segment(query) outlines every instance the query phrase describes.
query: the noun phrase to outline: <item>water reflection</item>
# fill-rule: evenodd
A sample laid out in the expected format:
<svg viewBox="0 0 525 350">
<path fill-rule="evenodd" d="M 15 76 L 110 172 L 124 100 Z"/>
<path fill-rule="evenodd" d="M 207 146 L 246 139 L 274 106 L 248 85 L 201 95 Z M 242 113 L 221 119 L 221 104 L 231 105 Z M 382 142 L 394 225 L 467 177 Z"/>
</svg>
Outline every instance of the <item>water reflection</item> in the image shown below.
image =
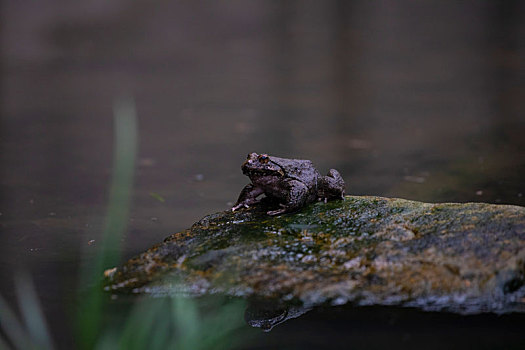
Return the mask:
<svg viewBox="0 0 525 350">
<path fill-rule="evenodd" d="M 312 309 L 301 305 L 284 305 L 281 301 L 263 300 L 252 300 L 248 305 L 245 311 L 244 316 L 246 323 L 252 327 L 260 328 L 265 332 L 269 332 L 276 326 L 291 319 L 299 317 Z"/>
</svg>

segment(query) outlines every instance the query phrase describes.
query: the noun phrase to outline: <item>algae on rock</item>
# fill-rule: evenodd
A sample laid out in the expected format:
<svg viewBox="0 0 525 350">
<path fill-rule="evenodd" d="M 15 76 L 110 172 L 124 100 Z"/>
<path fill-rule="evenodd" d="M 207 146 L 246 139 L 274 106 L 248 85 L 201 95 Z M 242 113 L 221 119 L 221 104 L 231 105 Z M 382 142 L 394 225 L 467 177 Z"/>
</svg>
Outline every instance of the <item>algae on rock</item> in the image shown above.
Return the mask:
<svg viewBox="0 0 525 350">
<path fill-rule="evenodd" d="M 476 203 L 449 203 L 431 204 L 406 200 L 366 196 L 348 196 L 343 200 L 310 205 L 295 213 L 272 217 L 266 215 L 264 206 L 233 212 L 227 211 L 206 216 L 187 230 L 171 235 L 164 241 L 117 268 L 106 271 L 106 289 L 116 293 L 159 293 L 164 294 L 187 293 L 193 295 L 216 293 L 245 297 L 270 298 L 281 301 L 298 301 L 307 307 L 328 302 L 335 304 L 351 302 L 361 305 L 378 304 L 392 304 L 418 306 L 428 309 L 474 312 L 492 311 L 496 312 L 525 311 L 525 207 Z"/>
</svg>

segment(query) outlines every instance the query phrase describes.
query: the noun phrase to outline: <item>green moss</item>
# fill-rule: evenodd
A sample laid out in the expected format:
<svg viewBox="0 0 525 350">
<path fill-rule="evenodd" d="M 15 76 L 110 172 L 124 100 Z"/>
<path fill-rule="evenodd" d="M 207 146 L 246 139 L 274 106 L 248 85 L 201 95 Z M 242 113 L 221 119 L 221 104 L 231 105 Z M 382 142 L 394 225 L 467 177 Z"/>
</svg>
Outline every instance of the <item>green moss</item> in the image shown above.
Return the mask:
<svg viewBox="0 0 525 350">
<path fill-rule="evenodd" d="M 108 280 L 108 290 L 142 292 L 154 290 L 174 293 L 183 289 L 197 294 L 220 293 L 248 296 L 263 296 L 286 300 L 292 298 L 308 304 L 316 304 L 332 300 L 368 303 L 389 303 L 393 301 L 437 306 L 435 299 L 441 307 L 459 307 L 496 309 L 500 311 L 524 295 L 522 266 L 517 261 L 525 256 L 525 208 L 477 203 L 458 204 L 452 203 L 430 204 L 390 198 L 347 196 L 345 200 L 312 204 L 295 213 L 273 217 L 266 215 L 267 206 L 238 211 L 212 214 L 195 223 L 190 230 L 176 234 L 116 270 Z M 506 271 L 504 279 L 498 271 Z M 180 282 L 172 283 L 174 277 Z"/>
</svg>

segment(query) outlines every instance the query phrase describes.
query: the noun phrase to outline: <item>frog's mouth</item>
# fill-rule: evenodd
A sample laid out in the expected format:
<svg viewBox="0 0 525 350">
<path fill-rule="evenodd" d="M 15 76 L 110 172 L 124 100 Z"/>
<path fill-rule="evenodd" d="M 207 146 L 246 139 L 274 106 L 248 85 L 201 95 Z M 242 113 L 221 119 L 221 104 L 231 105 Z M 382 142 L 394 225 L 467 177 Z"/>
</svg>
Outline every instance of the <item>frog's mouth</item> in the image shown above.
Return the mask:
<svg viewBox="0 0 525 350">
<path fill-rule="evenodd" d="M 270 167 L 254 168 L 245 163 L 242 167 L 243 174 L 249 176 L 249 177 L 254 176 L 278 176 L 280 177 L 285 175 L 284 171 L 279 167 L 275 167 L 270 165 Z"/>
<path fill-rule="evenodd" d="M 278 177 L 284 176 L 284 172 L 281 170 L 275 170 L 259 169 L 255 169 L 243 168 L 243 174 L 249 176 L 249 177 L 254 176 L 280 176 Z"/>
</svg>

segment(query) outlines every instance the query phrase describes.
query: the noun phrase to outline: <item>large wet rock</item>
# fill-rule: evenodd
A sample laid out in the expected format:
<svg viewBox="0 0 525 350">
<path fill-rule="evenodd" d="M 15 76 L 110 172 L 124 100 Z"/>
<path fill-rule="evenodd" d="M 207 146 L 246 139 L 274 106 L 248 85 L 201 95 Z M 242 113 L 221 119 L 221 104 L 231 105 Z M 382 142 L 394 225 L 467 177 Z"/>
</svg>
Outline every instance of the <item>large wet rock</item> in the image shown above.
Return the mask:
<svg viewBox="0 0 525 350">
<path fill-rule="evenodd" d="M 107 289 L 115 293 L 188 293 L 194 295 L 217 293 L 246 297 L 260 297 L 280 301 L 300 302 L 307 307 L 324 303 L 339 304 L 353 302 L 360 305 L 379 304 L 399 304 L 434 309 L 444 309 L 461 312 L 496 312 L 525 311 L 525 207 L 477 203 L 455 204 L 431 204 L 391 198 L 347 196 L 345 200 L 313 204 L 296 213 L 274 217 L 267 216 L 263 207 L 233 213 L 229 211 L 208 215 L 187 230 L 169 236 L 166 240 L 117 268 L 106 271 Z"/>
</svg>

